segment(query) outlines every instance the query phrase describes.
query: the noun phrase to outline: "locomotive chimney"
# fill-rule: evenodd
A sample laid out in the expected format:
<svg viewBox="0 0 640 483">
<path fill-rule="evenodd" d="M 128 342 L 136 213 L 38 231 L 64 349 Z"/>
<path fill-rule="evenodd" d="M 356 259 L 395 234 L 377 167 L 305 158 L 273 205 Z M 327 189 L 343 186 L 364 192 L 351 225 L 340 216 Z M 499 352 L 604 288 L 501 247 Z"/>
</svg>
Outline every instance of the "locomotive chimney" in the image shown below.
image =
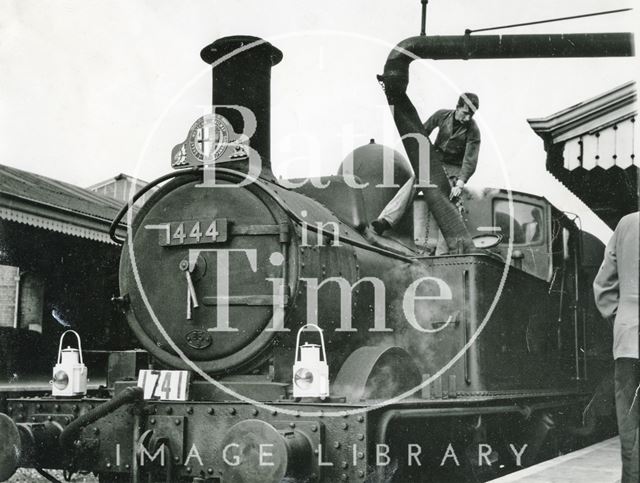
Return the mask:
<svg viewBox="0 0 640 483">
<path fill-rule="evenodd" d="M 219 39 L 202 49 L 200 55 L 203 60 L 212 65 L 212 104 L 215 108 L 215 112 L 228 120 L 236 134 L 245 133 L 249 138 L 248 145 L 260 155 L 262 165 L 260 177 L 273 179 L 270 156 L 270 90 L 271 68 L 282 60 L 282 52 L 264 40 L 253 36 L 231 36 Z M 255 131 L 251 133 L 252 128 L 247 121 L 246 109 L 255 115 Z M 241 162 L 233 162 L 233 168 L 245 172 L 248 164 L 246 160 Z M 217 106 L 241 106 L 239 108 Z"/>
</svg>

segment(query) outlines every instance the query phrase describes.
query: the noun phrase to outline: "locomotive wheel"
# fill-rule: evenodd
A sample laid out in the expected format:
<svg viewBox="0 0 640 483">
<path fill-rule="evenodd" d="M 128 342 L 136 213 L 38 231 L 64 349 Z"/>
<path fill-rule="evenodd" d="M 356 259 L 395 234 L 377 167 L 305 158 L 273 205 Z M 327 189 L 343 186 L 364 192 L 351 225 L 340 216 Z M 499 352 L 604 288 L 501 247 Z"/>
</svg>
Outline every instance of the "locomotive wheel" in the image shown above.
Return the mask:
<svg viewBox="0 0 640 483">
<path fill-rule="evenodd" d="M 22 447 L 21 440 L 18 428 L 11 418 L 0 412 L 0 481 L 4 481 L 10 478 L 15 472 L 18 466 L 22 452 Z"/>
<path fill-rule="evenodd" d="M 226 470 L 224 481 L 231 483 L 278 483 L 282 481 L 308 481 L 313 458 L 311 443 L 305 434 L 294 431 L 279 431 L 269 423 L 259 420 L 245 420 L 236 424 L 229 429 L 222 442 L 221 447 L 226 448 L 235 446 L 235 453 L 228 458 L 234 459 L 235 463 Z M 267 454 L 262 455 L 262 448 L 266 443 L 271 448 Z M 269 460 L 269 464 L 261 463 L 265 457 Z"/>
</svg>

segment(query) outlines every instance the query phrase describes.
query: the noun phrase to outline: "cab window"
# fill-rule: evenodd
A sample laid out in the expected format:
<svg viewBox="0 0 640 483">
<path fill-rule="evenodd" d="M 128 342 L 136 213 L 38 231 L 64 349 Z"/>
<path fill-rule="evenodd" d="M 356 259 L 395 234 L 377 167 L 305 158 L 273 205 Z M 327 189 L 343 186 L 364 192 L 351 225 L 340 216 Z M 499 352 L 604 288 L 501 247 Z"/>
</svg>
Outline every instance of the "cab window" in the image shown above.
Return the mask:
<svg viewBox="0 0 640 483">
<path fill-rule="evenodd" d="M 510 225 L 513 224 L 513 244 L 526 246 L 533 245 L 541 245 L 544 241 L 544 216 L 542 208 L 536 205 L 517 201 L 513 201 L 513 218 L 509 210 L 509 201 L 499 199 L 494 201 L 493 220 L 494 226 L 499 227 L 503 239 L 503 243 L 509 243 L 510 239 Z"/>
</svg>

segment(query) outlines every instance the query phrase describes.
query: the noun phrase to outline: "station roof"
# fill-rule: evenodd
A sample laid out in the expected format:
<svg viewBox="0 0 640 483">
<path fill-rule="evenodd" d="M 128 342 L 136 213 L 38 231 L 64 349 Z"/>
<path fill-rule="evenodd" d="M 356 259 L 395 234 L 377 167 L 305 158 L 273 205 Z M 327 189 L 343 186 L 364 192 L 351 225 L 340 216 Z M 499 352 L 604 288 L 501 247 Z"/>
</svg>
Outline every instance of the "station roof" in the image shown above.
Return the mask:
<svg viewBox="0 0 640 483">
<path fill-rule="evenodd" d="M 532 118 L 527 120 L 533 130 L 546 141 L 557 143 L 587 135 L 591 135 L 603 129 L 634 118 L 636 114 L 636 108 L 635 104 L 637 97 L 635 82 L 630 81 L 601 94 L 543 118 Z"/>
<path fill-rule="evenodd" d="M 21 223 L 44 229 L 106 243 L 113 243 L 108 235 L 110 223 L 124 204 L 122 201 L 103 196 L 83 188 L 36 174 L 0 164 L 0 219 Z M 118 230 L 119 237 L 123 237 L 126 229 L 124 224 Z"/>
<path fill-rule="evenodd" d="M 638 165 L 635 154 L 637 142 L 637 99 L 636 82 L 630 81 L 594 97 L 543 118 L 528 119 L 530 126 L 543 140 L 547 154 L 546 169 L 566 186 L 612 228 L 622 216 L 638 208 Z"/>
</svg>

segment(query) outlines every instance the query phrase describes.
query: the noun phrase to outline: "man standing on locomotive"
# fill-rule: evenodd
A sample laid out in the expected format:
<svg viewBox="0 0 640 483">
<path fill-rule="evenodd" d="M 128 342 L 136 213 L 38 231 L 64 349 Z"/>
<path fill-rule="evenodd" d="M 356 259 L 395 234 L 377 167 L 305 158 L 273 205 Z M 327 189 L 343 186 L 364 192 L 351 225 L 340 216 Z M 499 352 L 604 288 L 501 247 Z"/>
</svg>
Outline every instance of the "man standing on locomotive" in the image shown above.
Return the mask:
<svg viewBox="0 0 640 483">
<path fill-rule="evenodd" d="M 466 183 L 476 170 L 480 144 L 480 131 L 473 117 L 475 113 L 479 108 L 479 99 L 477 95 L 472 93 L 464 93 L 459 98 L 455 110 L 438 110 L 423 124 L 427 136 L 431 134 L 435 128 L 439 128 L 435 144 L 436 151 L 442 154 L 443 167 L 451 185 L 450 199 L 454 202 L 458 200 Z M 400 189 L 396 195 L 387 205 L 372 224 L 374 230 L 379 236 L 398 222 L 413 199 L 415 178 L 415 173 Z"/>
<path fill-rule="evenodd" d="M 639 275 L 640 241 L 639 236 L 640 214 L 636 212 L 621 218 L 606 248 L 603 262 L 593 284 L 596 305 L 604 318 L 613 321 L 613 355 L 615 362 L 615 396 L 618 427 L 621 444 L 622 470 L 622 483 L 640 482 L 639 463 L 639 425 L 640 413 L 638 395 L 640 388 L 639 333 Z"/>
</svg>

